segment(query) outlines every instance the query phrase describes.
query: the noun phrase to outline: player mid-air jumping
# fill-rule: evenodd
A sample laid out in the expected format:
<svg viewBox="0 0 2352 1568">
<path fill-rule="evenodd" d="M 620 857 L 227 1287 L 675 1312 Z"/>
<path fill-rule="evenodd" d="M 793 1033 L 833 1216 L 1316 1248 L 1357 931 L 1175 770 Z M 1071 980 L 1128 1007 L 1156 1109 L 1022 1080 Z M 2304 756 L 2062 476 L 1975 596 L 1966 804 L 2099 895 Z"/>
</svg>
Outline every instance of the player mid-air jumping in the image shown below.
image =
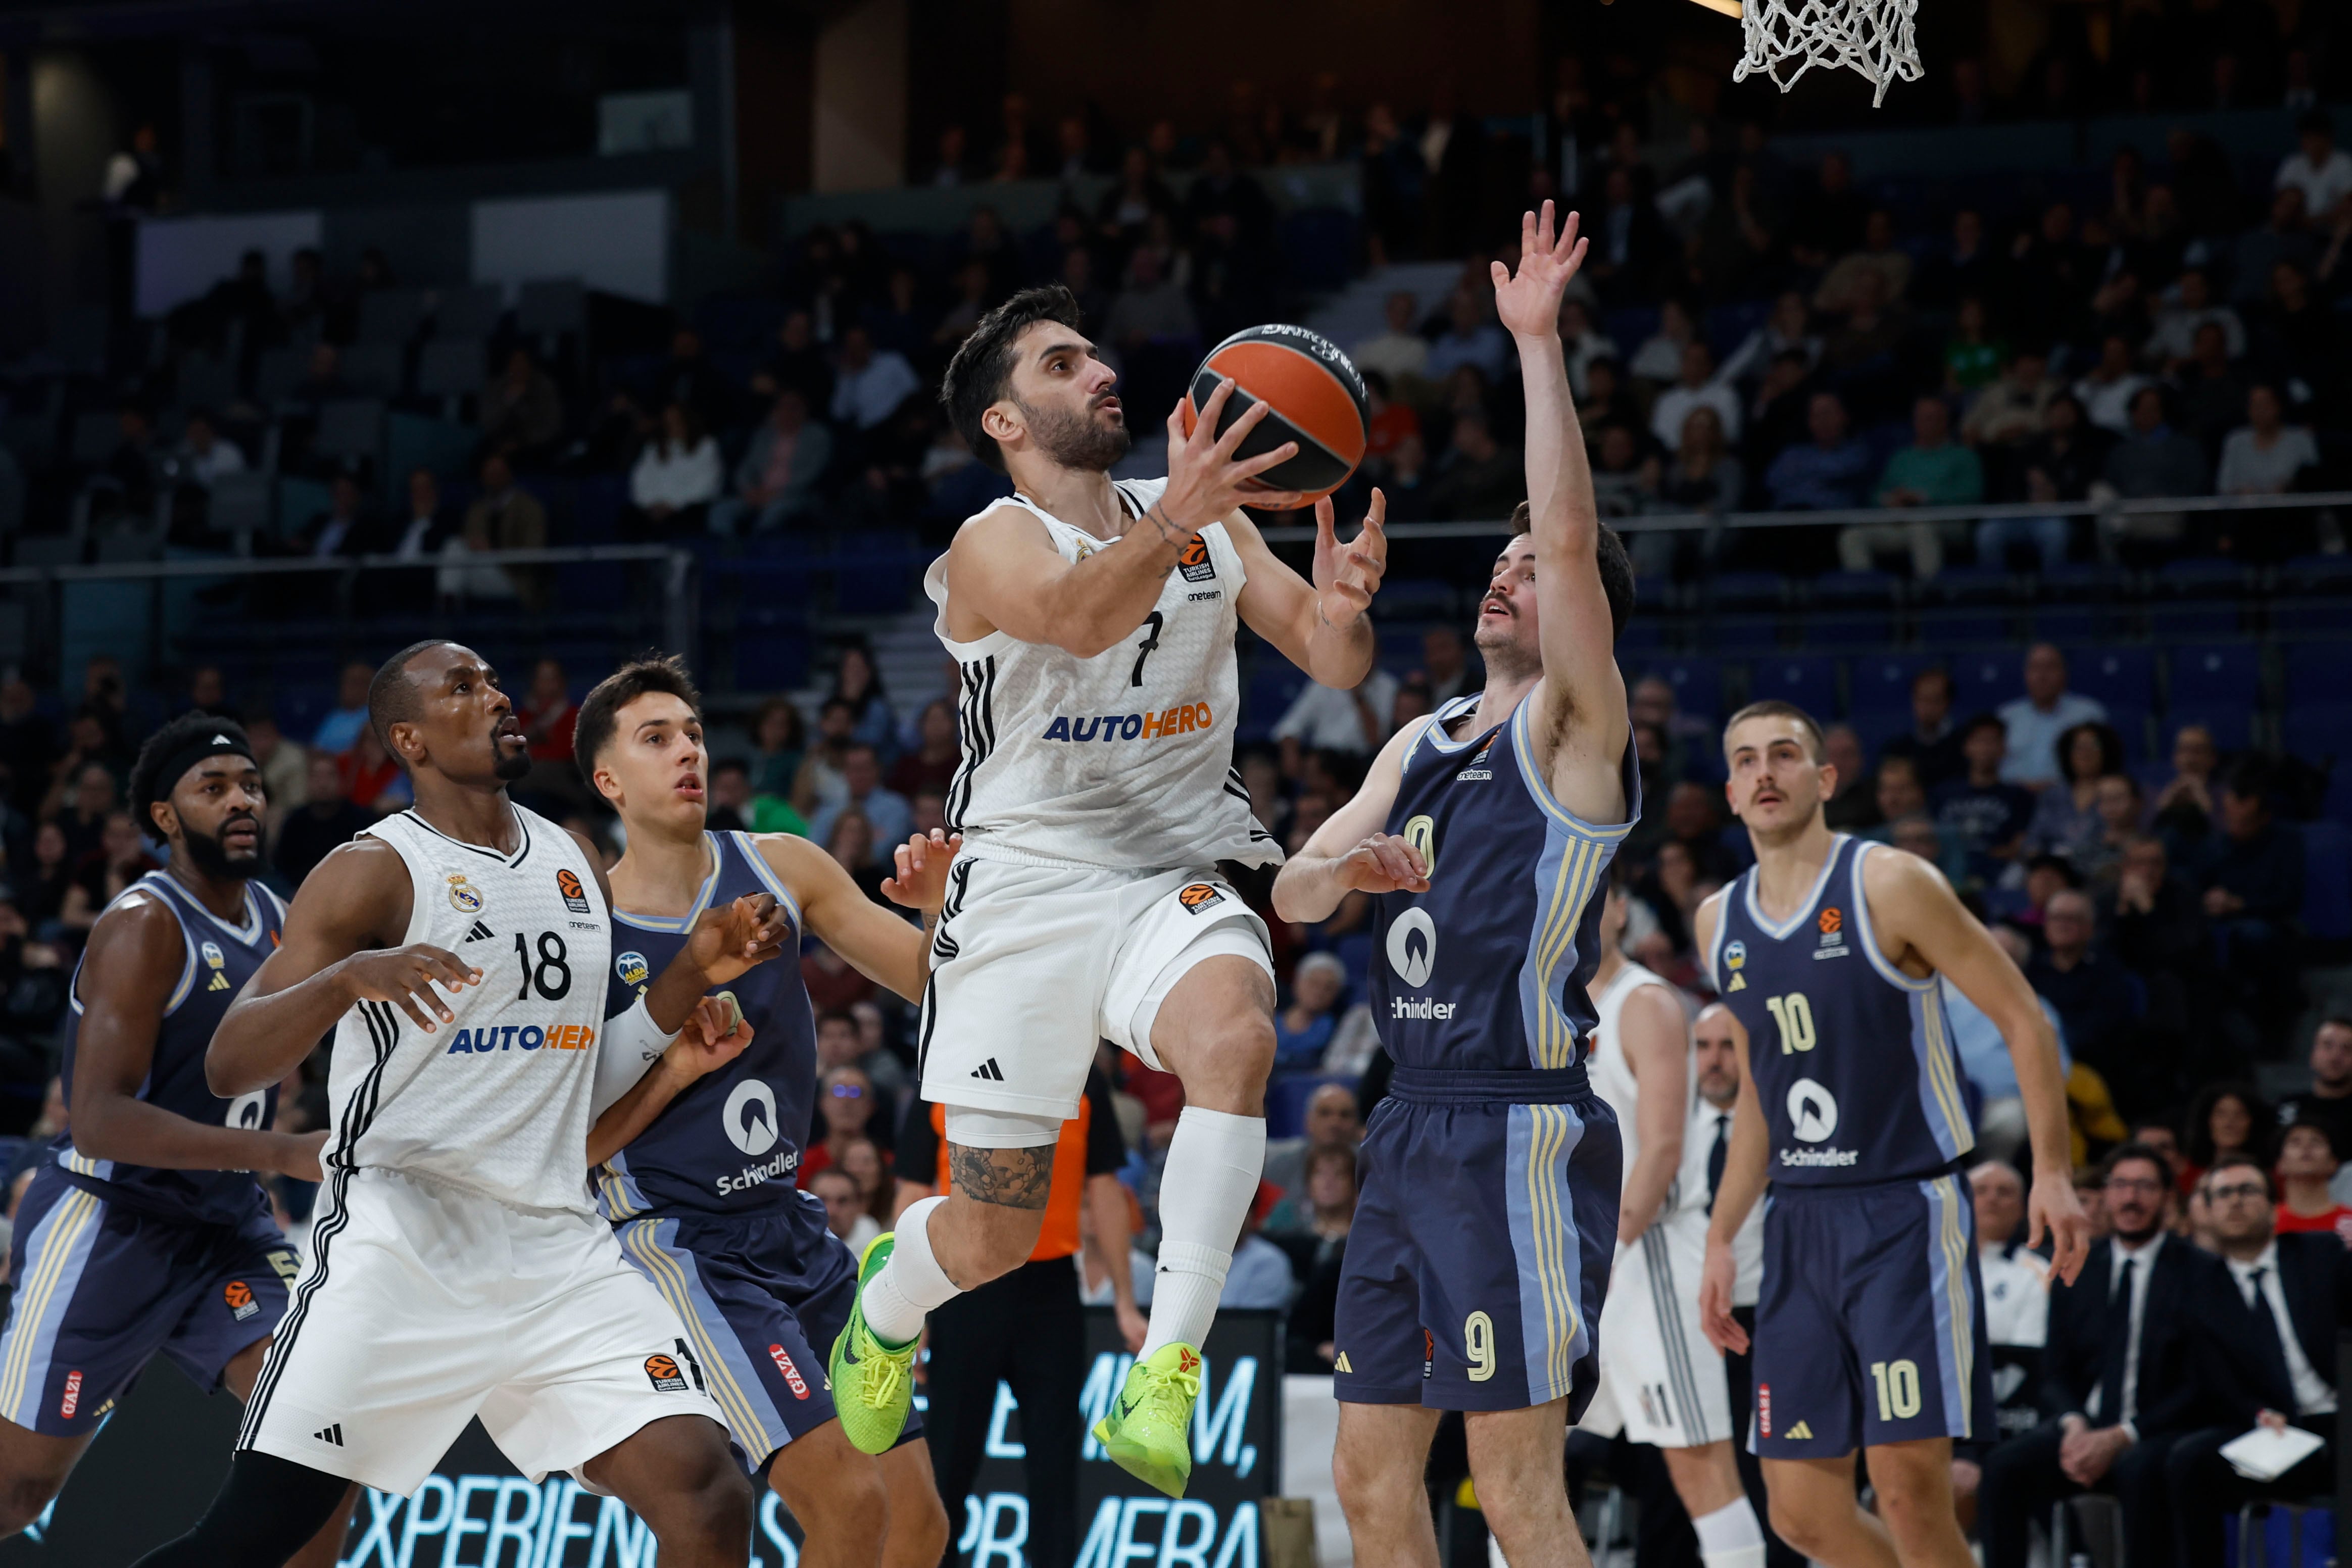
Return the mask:
<svg viewBox="0 0 2352 1568">
<path fill-rule="evenodd" d="M 588 1198 L 586 1147 L 604 1062 L 658 1058 L 690 1024 L 707 1047 L 728 1049 L 704 991 L 777 955 L 786 927 L 768 893 L 701 913 L 682 952 L 625 1015 L 607 1017 L 608 896 L 593 847 L 509 800 L 506 787 L 531 765 L 523 729 L 488 662 L 461 645 L 430 640 L 394 655 L 370 685 L 369 724 L 413 780 L 415 804 L 334 851 L 301 885 L 275 950 L 228 1010 L 207 1051 L 205 1072 L 215 1092 L 250 1093 L 279 1081 L 332 1028 L 326 1180 L 293 1303 L 258 1377 L 224 1489 L 195 1530 L 143 1560 L 153 1568 L 280 1563 L 327 1523 L 349 1480 L 409 1494 L 474 1417 L 527 1476 L 566 1468 L 644 1517 L 669 1565 L 740 1568 L 747 1557 L 753 1503 L 678 1317 L 630 1264 Z"/>
<path fill-rule="evenodd" d="M 1487 684 L 1391 738 L 1358 795 L 1324 823 L 1276 882 L 1276 911 L 1294 922 L 1326 919 L 1351 889 L 1373 894 L 1378 927 L 1371 1002 L 1396 1072 L 1364 1143 L 1369 1176 L 1350 1234 L 1337 1309 L 1335 1392 L 1341 1403 L 1334 1469 L 1359 1563 L 1369 1568 L 1433 1568 L 1440 1562 L 1422 1475 L 1442 1411 L 1465 1411 L 1470 1467 L 1480 1508 L 1513 1568 L 1567 1568 L 1588 1561 L 1565 1491 L 1561 1446 L 1596 1384 L 1595 1332 L 1618 1231 L 1621 1142 L 1615 1118 L 1588 1082 L 1602 886 L 1609 863 L 1640 812 L 1638 772 L 1614 642 L 1633 601 L 1632 569 L 1617 536 L 1600 526 L 1557 326 L 1562 294 L 1586 254 L 1572 213 L 1555 237 L 1550 204 L 1524 218 L 1517 274 L 1495 264 L 1497 314 L 1515 338 L 1527 398 L 1528 528 L 1497 558 L 1475 631 Z"/>
<path fill-rule="evenodd" d="M 2054 1034 L 2027 982 L 1927 860 L 1829 830 L 1822 809 L 1839 782 L 1814 720 L 1789 703 L 1765 701 L 1734 714 L 1724 733 L 1728 799 L 1755 846 L 1757 865 L 1700 906 L 1694 938 L 1739 1029 L 1743 1081 L 1713 1213 L 1700 1302 L 1709 1338 L 1726 1350 L 1746 1350 L 1749 1337 L 1733 1318 L 1734 1237 L 1769 1182 L 1763 1270 L 1754 1338 L 1754 1450 L 1762 1459 L 1774 1531 L 1792 1547 L 1836 1568 L 1966 1568 L 1974 1561 L 1956 1519 L 1950 1486 L 1952 1442 L 1992 1428 L 1994 1405 L 1970 1193 L 1955 1172 L 1974 1141 L 1937 977 L 1947 977 L 1998 1026 L 2012 1056 L 2031 1131 L 2034 1173 L 2029 1206 L 2033 1242 L 2053 1232 L 2054 1274 L 2071 1283 L 2084 1259 L 2089 1230 L 2072 1182 L 2067 1112 Z M 1879 1507 L 1874 1516 L 1857 1506 L 1853 1456 L 1862 1447 Z"/>
<path fill-rule="evenodd" d="M 263 781 L 244 730 L 221 718 L 194 712 L 165 724 L 142 746 L 129 780 L 133 807 L 171 847 L 167 865 L 127 888 L 98 919 L 74 981 L 61 1068 L 71 1109 L 70 1125 L 26 1190 L 16 1220 L 10 1278 L 16 1283 L 0 1344 L 0 1531 L 21 1531 L 52 1500 L 115 1404 L 159 1352 L 198 1382 L 248 1398 L 286 1307 L 297 1260 L 251 1172 L 273 1171 L 316 1182 L 325 1135 L 275 1132 L 276 1086 L 224 1099 L 205 1083 L 205 1049 L 239 989 L 276 948 L 287 911 L 273 893 L 251 879 L 262 869 Z M 293 1562 L 312 1566 L 335 1563 L 347 1509 L 317 1531 Z"/>
<path fill-rule="evenodd" d="M 1075 1115 L 1100 1038 L 1181 1078 L 1186 1096 L 1161 1184 L 1162 1236 L 1148 1340 L 1098 1436 L 1116 1463 L 1174 1496 L 1189 1477 L 1199 1357 L 1264 1161 L 1264 1090 L 1274 1056 L 1269 936 L 1215 866 L 1280 860 L 1231 763 L 1239 692 L 1234 637 L 1243 623 L 1325 685 L 1352 688 L 1370 671 L 1376 646 L 1366 611 L 1385 564 L 1380 492 L 1356 541 L 1339 542 L 1328 501 L 1320 502 L 1312 584 L 1276 558 L 1240 506 L 1296 506 L 1298 497 L 1255 489 L 1253 477 L 1296 454 L 1296 442 L 1244 460 L 1234 453 L 1267 406 L 1256 404 L 1220 437 L 1230 380 L 1209 398 L 1191 436 L 1171 412 L 1165 481 L 1113 481 L 1108 472 L 1130 444 L 1112 372 L 1080 331 L 1076 300 L 1055 287 L 1025 290 L 982 318 L 950 365 L 941 396 L 951 420 L 981 459 L 1011 475 L 1016 493 L 966 522 L 927 579 L 942 641 L 960 667 L 962 759 L 948 800 L 949 826 L 965 836 L 936 937 L 921 1037 L 922 1098 L 943 1107 L 951 1191 L 914 1204 L 865 1258 L 858 1307 L 830 1358 L 836 1405 L 852 1441 L 875 1453 L 897 1440 L 908 1407 L 914 1347 L 928 1310 L 1024 1263 L 1036 1246 L 1063 1123 Z"/>
<path fill-rule="evenodd" d="M 677 1311 L 738 1447 L 784 1501 L 803 1531 L 803 1568 L 934 1568 L 948 1542 L 948 1524 L 918 1418 L 877 1462 L 845 1438 L 822 1368 L 855 1297 L 858 1259 L 826 1227 L 824 1203 L 796 1184 L 809 1141 L 818 1063 L 811 1004 L 798 965 L 774 963 L 730 983 L 753 1037 L 741 1054 L 698 1079 L 660 1069 L 597 1121 L 589 1145 L 602 1209 L 629 1258 Z M 582 704 L 574 745 L 582 773 L 621 816 L 627 849 L 610 874 L 616 932 L 608 1012 L 621 1012 L 686 945 L 702 912 L 761 892 L 777 898 L 794 934 L 815 935 L 856 968 L 913 1001 L 921 998 L 928 965 L 925 931 L 867 899 L 832 857 L 804 837 L 706 829 L 708 763 L 698 692 L 679 659 L 649 658 L 625 666 L 594 688 Z M 951 848 L 920 842 L 897 848 L 901 873 L 884 890 L 936 916 Z"/>
</svg>

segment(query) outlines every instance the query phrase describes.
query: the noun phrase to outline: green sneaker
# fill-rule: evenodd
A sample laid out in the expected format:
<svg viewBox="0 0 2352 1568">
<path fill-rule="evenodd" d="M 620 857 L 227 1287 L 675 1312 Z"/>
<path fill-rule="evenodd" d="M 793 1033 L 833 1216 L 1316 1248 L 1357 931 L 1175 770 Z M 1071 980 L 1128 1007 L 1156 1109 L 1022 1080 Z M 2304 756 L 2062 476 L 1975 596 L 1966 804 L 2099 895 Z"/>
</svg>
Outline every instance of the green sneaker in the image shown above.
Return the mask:
<svg viewBox="0 0 2352 1568">
<path fill-rule="evenodd" d="M 887 1233 L 871 1241 L 862 1257 L 858 1275 L 858 1295 L 845 1326 L 830 1351 L 828 1368 L 837 1415 L 852 1444 L 866 1454 L 879 1455 L 890 1449 L 901 1435 L 910 1407 L 916 1342 L 892 1347 L 868 1327 L 862 1310 L 862 1289 L 889 1258 L 895 1237 Z"/>
<path fill-rule="evenodd" d="M 1112 1408 L 1091 1430 L 1118 1466 L 1172 1498 L 1182 1498 L 1192 1465 L 1191 1429 L 1193 1407 L 1200 1392 L 1201 1356 L 1196 1347 L 1172 1342 L 1148 1358 L 1135 1362 Z"/>
</svg>

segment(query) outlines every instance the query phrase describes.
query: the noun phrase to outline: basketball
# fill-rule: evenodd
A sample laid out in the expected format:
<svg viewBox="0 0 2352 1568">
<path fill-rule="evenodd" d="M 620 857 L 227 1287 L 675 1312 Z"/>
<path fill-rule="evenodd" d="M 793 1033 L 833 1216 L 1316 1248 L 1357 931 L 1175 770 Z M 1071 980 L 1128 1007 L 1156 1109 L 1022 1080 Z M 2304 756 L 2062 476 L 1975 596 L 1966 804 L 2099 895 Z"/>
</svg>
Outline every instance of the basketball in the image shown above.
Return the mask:
<svg viewBox="0 0 2352 1568">
<path fill-rule="evenodd" d="M 1365 455 L 1369 417 L 1362 378 L 1346 355 L 1330 341 L 1303 327 L 1270 323 L 1238 331 L 1213 348 L 1196 370 L 1181 406 L 1182 426 L 1188 435 L 1223 377 L 1235 382 L 1219 426 L 1220 433 L 1258 402 L 1269 405 L 1269 415 L 1240 442 L 1238 456 L 1248 457 L 1269 451 L 1289 440 L 1298 443 L 1298 454 L 1256 477 L 1269 489 L 1300 492 L 1310 501 L 1329 494 L 1347 480 Z"/>
</svg>

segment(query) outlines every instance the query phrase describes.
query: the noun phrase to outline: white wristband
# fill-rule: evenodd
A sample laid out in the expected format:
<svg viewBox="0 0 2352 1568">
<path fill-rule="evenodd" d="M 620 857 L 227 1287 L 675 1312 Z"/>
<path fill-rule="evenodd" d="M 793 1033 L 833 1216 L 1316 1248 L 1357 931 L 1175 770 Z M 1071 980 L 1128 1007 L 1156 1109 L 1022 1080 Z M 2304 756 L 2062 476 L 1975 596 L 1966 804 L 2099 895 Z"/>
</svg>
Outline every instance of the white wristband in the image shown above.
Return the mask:
<svg viewBox="0 0 2352 1568">
<path fill-rule="evenodd" d="M 592 1095 L 592 1120 L 604 1112 L 633 1088 L 666 1051 L 675 1036 L 662 1032 L 651 1017 L 642 994 L 627 1011 L 605 1019 L 604 1036 L 594 1061 L 594 1079 Z"/>
</svg>

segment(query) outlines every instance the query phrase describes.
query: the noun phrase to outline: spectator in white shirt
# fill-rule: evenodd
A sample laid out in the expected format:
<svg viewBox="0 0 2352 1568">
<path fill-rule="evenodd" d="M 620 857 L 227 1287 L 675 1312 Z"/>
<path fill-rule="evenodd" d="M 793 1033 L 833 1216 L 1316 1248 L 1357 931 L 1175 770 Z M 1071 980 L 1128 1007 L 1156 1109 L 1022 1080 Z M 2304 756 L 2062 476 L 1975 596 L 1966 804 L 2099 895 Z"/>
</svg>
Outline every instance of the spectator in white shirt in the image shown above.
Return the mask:
<svg viewBox="0 0 2352 1568">
<path fill-rule="evenodd" d="M 2079 723 L 2105 723 L 2108 715 L 2102 702 L 2067 690 L 2067 668 L 2063 654 L 2053 644 L 2040 643 L 2030 648 L 2023 668 L 2026 695 L 2000 706 L 1997 711 L 2006 731 L 2006 750 L 2000 772 L 2002 782 L 2039 790 L 2060 777 L 2055 751 L 2058 736 Z"/>
<path fill-rule="evenodd" d="M 705 432 L 695 411 L 684 403 L 672 403 L 664 409 L 659 433 L 645 446 L 631 473 L 629 499 L 649 534 L 699 531 L 709 505 L 719 496 L 723 481 L 723 463 L 717 441 Z"/>
<path fill-rule="evenodd" d="M 1393 711 L 1398 685 L 1394 677 L 1376 667 L 1360 685 L 1351 689 L 1339 689 L 1309 681 L 1276 725 L 1272 735 L 1281 747 L 1285 776 L 1298 777 L 1304 752 L 1327 750 L 1367 757 L 1386 741 L 1389 717 Z"/>
<path fill-rule="evenodd" d="M 2321 458 L 2312 433 L 2306 426 L 2284 425 L 2283 403 L 2273 387 L 2259 384 L 2249 391 L 2247 402 L 2248 425 L 2231 432 L 2223 443 L 2215 490 L 2221 495 L 2275 495 L 2292 491 L 2296 475 L 2305 467 L 2317 464 Z"/>
<path fill-rule="evenodd" d="M 177 457 L 179 476 L 185 482 L 208 490 L 220 475 L 243 472 L 248 467 L 243 451 L 234 442 L 220 438 L 210 416 L 201 410 L 191 414 Z"/>
<path fill-rule="evenodd" d="M 2242 320 L 2232 307 L 2213 302 L 2209 279 L 2201 268 L 2190 268 L 2184 271 L 2160 307 L 2154 330 L 2146 345 L 2146 358 L 2171 373 L 2182 363 L 2194 359 L 2197 330 L 2208 322 L 2217 323 L 2223 331 L 2227 358 L 2236 361 L 2245 353 L 2246 338 Z"/>
<path fill-rule="evenodd" d="M 862 432 L 872 430 L 887 421 L 910 396 L 921 389 L 920 378 L 904 356 L 894 350 L 876 348 L 865 326 L 853 324 L 843 334 L 831 413 L 836 423 L 848 425 Z"/>
<path fill-rule="evenodd" d="M 1716 375 L 1713 354 L 1705 342 L 1695 341 L 1684 346 L 1679 382 L 1659 395 L 1653 406 L 1652 432 L 1667 453 L 1679 453 L 1685 420 L 1694 409 L 1703 406 L 1713 409 L 1719 418 L 1727 443 L 1737 444 L 1740 435 L 1741 405 L 1736 389 Z"/>
<path fill-rule="evenodd" d="M 1769 318 L 1748 335 L 1717 371 L 1721 379 L 1734 384 L 1759 384 L 1780 353 L 1793 350 L 1804 353 L 1809 368 L 1819 363 L 1822 340 L 1808 331 L 1811 310 L 1801 291 L 1784 290 L 1776 300 Z"/>
<path fill-rule="evenodd" d="M 1393 383 L 1404 377 L 1425 377 L 1429 354 L 1429 343 L 1415 329 L 1419 310 L 1417 298 L 1410 291 L 1400 289 L 1389 295 L 1383 306 L 1387 330 L 1377 336 L 1360 342 L 1351 350 L 1351 359 L 1360 370 L 1378 370 Z"/>
<path fill-rule="evenodd" d="M 806 397 L 798 387 L 787 385 L 779 389 L 768 419 L 754 432 L 734 475 L 736 494 L 715 504 L 710 517 L 715 533 L 736 533 L 749 517 L 751 531 L 764 532 L 814 511 L 818 502 L 816 485 L 830 461 L 833 447 L 831 432 L 823 425 L 810 421 Z"/>
<path fill-rule="evenodd" d="M 2128 435 L 2131 429 L 2130 407 L 2134 397 L 2150 380 L 2134 369 L 2133 349 L 2129 340 L 2120 334 L 2109 334 L 2103 342 L 2101 357 L 2091 372 L 2076 383 L 2074 390 L 2091 422 L 2118 436 Z"/>
<path fill-rule="evenodd" d="M 2293 185 L 2304 192 L 2305 213 L 2319 216 L 2332 212 L 2336 203 L 2352 192 L 2352 154 L 2335 147 L 2332 118 L 2324 110 L 2314 110 L 2298 122 L 2299 149 L 2283 159 L 2274 175 L 2273 189 Z"/>
<path fill-rule="evenodd" d="M 1634 379 L 1664 384 L 1674 382 L 1680 374 L 1684 349 L 1699 339 L 1696 325 L 1687 308 L 1677 300 L 1669 299 L 1662 305 L 1659 330 L 1640 344 L 1627 368 Z"/>
</svg>

